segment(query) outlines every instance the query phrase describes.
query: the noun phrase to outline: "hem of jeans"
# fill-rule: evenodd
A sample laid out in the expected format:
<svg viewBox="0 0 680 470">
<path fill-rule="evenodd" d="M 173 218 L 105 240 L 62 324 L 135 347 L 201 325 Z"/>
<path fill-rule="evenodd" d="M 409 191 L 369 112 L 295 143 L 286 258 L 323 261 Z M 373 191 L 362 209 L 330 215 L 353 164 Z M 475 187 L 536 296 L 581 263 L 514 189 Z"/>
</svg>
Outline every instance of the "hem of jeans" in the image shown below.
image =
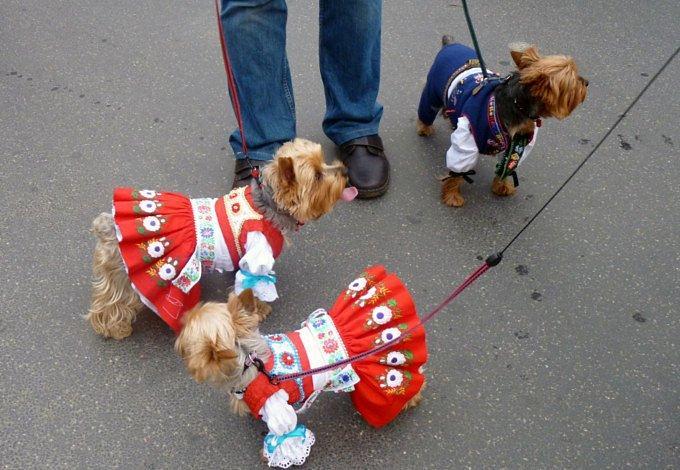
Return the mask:
<svg viewBox="0 0 680 470">
<path fill-rule="evenodd" d="M 341 138 L 336 139 L 332 137 L 327 135 L 337 146 L 341 146 L 346 143 L 352 140 L 367 136 L 379 134 L 379 130 L 376 126 L 376 128 L 368 128 L 356 130 L 348 133 L 343 133 Z"/>
<path fill-rule="evenodd" d="M 265 152 L 252 152 L 248 151 L 248 157 L 252 160 L 264 161 L 268 161 L 273 160 L 274 154 Z M 246 157 L 243 152 L 235 152 L 234 156 L 236 160 L 244 160 Z"/>
</svg>

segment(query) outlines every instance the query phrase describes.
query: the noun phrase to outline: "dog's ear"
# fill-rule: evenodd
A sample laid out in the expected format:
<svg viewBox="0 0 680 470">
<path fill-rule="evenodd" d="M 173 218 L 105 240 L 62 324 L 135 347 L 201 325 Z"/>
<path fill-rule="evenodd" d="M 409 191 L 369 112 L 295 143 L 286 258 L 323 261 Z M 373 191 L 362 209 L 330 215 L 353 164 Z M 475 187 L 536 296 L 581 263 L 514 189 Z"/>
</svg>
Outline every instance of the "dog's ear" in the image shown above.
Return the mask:
<svg viewBox="0 0 680 470">
<path fill-rule="evenodd" d="M 296 178 L 295 176 L 294 165 L 292 157 L 282 156 L 276 159 L 278 167 L 279 183 L 282 187 L 289 187 L 295 184 Z"/>
<path fill-rule="evenodd" d="M 511 52 L 511 56 L 518 69 L 521 70 L 540 58 L 537 47 L 526 43 L 511 43 L 509 46 Z"/>
<path fill-rule="evenodd" d="M 238 298 L 241 303 L 244 310 L 251 313 L 255 312 L 256 308 L 255 298 L 252 289 L 249 288 L 242 291 L 238 296 Z"/>
<path fill-rule="evenodd" d="M 236 337 L 240 338 L 248 336 L 251 332 L 256 330 L 259 325 L 259 317 L 255 314 L 256 306 L 255 298 L 251 289 L 246 289 L 238 295 L 231 293 L 228 299 L 227 308 L 231 316 L 234 330 Z"/>
</svg>

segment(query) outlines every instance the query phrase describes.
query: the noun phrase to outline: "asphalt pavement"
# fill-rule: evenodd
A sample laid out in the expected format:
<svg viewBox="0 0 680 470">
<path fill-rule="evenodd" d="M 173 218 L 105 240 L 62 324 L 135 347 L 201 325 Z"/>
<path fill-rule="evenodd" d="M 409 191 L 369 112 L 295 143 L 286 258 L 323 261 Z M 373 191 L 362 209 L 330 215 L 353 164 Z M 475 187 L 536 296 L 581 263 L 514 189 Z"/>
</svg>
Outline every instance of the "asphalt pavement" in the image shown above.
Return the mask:
<svg viewBox="0 0 680 470">
<path fill-rule="evenodd" d="M 229 189 L 233 164 L 226 137 L 233 128 L 211 2 L 3 0 L 0 4 L 0 258 L 5 267 L 0 278 L 0 466 L 8 468 L 264 468 L 258 456 L 265 425 L 231 415 L 223 394 L 193 382 L 172 350 L 173 333 L 147 310 L 130 338 L 118 343 L 97 337 L 82 318 L 88 307 L 93 240 L 88 231 L 91 218 L 110 207 L 112 189 L 118 185 L 170 189 L 198 197 L 217 196 Z M 347 396 L 323 395 L 302 420 L 318 437 L 306 468 L 671 468 L 680 466 L 680 184 L 680 93 L 680 56 L 671 62 L 568 186 L 505 255 L 505 261 L 485 275 L 428 328 L 430 353 L 424 402 L 382 430 L 372 429 L 355 413 Z M 487 65 L 501 73 L 511 69 L 507 43 L 519 40 L 537 43 L 542 52 L 573 54 L 590 83 L 588 100 L 568 120 L 546 122 L 537 147 L 522 168 L 519 193 L 511 199 L 498 200 L 489 191 L 494 161 L 483 161 L 465 207 L 457 211 L 439 204 L 436 176 L 443 173 L 448 134 L 445 121 L 437 120 L 437 135 L 425 140 L 413 131 L 419 93 L 443 33 L 469 43 L 460 0 L 384 1 L 381 101 L 386 107 L 381 130 L 392 164 L 392 186 L 384 198 L 343 205 L 320 222 L 306 225 L 277 264 L 280 298 L 262 331 L 289 331 L 316 307 L 329 305 L 340 290 L 367 264 L 382 263 L 405 279 L 422 313 L 433 306 L 489 254 L 503 246 L 590 151 L 680 45 L 678 1 L 470 1 Z M 335 151 L 320 129 L 325 106 L 317 59 L 318 3 L 289 0 L 288 47 L 297 105 L 299 135 L 322 143 L 330 160 Z M 223 299 L 233 278 L 217 275 L 205 280 L 205 298 Z"/>
</svg>

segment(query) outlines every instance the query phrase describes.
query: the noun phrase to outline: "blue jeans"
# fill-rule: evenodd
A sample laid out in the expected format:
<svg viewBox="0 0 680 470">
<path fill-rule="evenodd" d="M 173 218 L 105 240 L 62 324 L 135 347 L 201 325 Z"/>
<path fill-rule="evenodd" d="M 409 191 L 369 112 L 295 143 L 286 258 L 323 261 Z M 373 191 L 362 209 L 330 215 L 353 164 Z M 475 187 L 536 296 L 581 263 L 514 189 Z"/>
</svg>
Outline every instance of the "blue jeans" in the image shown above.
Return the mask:
<svg viewBox="0 0 680 470">
<path fill-rule="evenodd" d="M 286 31 L 287 9 L 285 0 L 221 0 L 221 20 L 237 85 L 250 159 L 270 160 L 280 145 L 296 136 L 294 97 L 286 51 Z M 320 26 L 319 49 L 320 69 L 325 91 L 326 110 L 322 126 L 325 133 L 337 146 L 359 137 L 377 134 L 383 108 L 377 101 L 380 77 L 381 0 L 320 0 Z M 230 144 L 237 158 L 243 158 L 240 135 L 236 130 L 230 137 Z"/>
</svg>

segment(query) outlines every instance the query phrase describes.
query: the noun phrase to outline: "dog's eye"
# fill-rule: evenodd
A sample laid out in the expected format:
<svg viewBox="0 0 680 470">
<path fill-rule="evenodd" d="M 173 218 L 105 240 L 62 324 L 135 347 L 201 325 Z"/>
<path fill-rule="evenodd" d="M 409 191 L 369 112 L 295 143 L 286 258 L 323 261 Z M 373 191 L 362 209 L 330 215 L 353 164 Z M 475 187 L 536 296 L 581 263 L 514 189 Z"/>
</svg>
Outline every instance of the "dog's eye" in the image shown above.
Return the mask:
<svg viewBox="0 0 680 470">
<path fill-rule="evenodd" d="M 323 172 L 316 172 L 315 175 L 315 179 L 318 181 L 322 180 L 324 175 L 323 176 Z"/>
</svg>

